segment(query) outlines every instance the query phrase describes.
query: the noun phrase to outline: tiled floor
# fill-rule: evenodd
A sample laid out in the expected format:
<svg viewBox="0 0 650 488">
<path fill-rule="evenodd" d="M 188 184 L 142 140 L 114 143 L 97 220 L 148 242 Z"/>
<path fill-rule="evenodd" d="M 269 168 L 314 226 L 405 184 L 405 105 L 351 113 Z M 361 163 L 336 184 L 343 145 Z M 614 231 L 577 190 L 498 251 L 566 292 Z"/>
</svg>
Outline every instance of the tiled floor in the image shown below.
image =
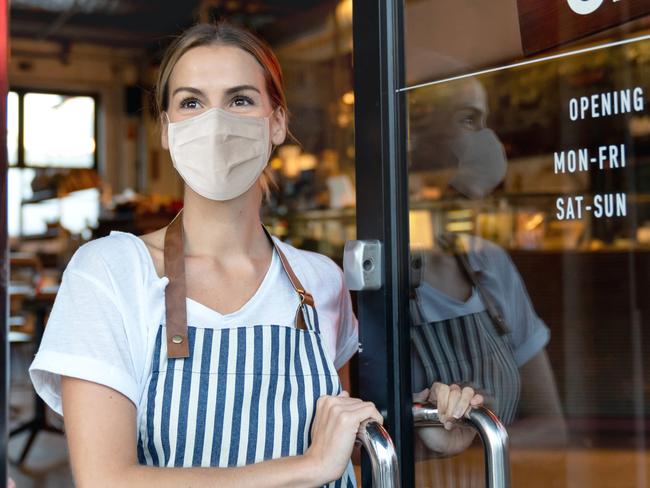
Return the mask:
<svg viewBox="0 0 650 488">
<path fill-rule="evenodd" d="M 562 450 L 540 449 L 513 449 L 510 454 L 511 484 L 514 488 L 650 488 L 650 453 L 625 449 L 572 449 Z M 470 449 L 461 455 L 448 460 L 433 460 L 423 461 L 417 464 L 416 487 L 421 488 L 455 488 L 459 487 L 480 488 L 484 486 L 482 479 L 483 471 L 483 455 L 480 449 Z"/>
<path fill-rule="evenodd" d="M 10 476 L 15 480 L 17 488 L 69 488 L 74 486 L 68 462 L 67 451 L 63 437 L 43 432 L 37 439 L 24 466 L 19 468 L 10 464 L 9 469 Z M 11 456 L 17 457 L 27 436 L 21 435 L 11 440 L 9 450 Z"/>
</svg>

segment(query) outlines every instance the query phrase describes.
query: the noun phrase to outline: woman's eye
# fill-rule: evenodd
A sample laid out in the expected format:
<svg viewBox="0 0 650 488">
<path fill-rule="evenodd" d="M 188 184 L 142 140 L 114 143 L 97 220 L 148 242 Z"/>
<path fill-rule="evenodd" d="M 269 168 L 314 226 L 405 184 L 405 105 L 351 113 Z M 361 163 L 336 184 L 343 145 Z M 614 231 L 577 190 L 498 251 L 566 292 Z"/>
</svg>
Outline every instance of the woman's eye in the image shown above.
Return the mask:
<svg viewBox="0 0 650 488">
<path fill-rule="evenodd" d="M 474 131 L 477 131 L 482 129 L 484 125 L 484 121 L 480 115 L 468 115 L 460 119 L 460 124 L 463 129 Z"/>
<path fill-rule="evenodd" d="M 467 117 L 463 119 L 462 119 L 461 123 L 465 129 L 475 130 L 477 127 L 476 120 L 472 117 Z"/>
<path fill-rule="evenodd" d="M 244 96 L 237 96 L 232 99 L 232 106 L 239 107 L 243 107 L 247 106 L 252 105 L 254 104 L 252 100 L 248 97 Z"/>
<path fill-rule="evenodd" d="M 454 119 L 459 127 L 464 130 L 473 131 L 479 131 L 484 127 L 485 123 L 485 116 L 483 112 L 476 110 L 460 110 L 455 114 Z"/>
<path fill-rule="evenodd" d="M 184 109 L 194 109 L 199 107 L 199 101 L 195 98 L 188 98 L 186 99 L 185 99 L 181 102 L 180 107 Z"/>
</svg>

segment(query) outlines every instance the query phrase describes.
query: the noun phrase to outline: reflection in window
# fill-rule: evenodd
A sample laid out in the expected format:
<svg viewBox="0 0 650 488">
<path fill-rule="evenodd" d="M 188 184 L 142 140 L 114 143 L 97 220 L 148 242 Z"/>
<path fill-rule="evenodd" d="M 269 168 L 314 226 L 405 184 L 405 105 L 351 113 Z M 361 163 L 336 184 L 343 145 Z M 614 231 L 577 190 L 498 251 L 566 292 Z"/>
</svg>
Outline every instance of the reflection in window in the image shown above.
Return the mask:
<svg viewBox="0 0 650 488">
<path fill-rule="evenodd" d="M 454 79 L 434 79 L 427 85 L 408 90 L 410 240 L 411 246 L 411 307 L 414 349 L 412 367 L 414 393 L 436 380 L 464 382 L 480 369 L 480 390 L 484 388 L 486 371 L 508 371 L 502 364 L 479 361 L 458 327 L 473 314 L 488 312 L 490 301 L 512 332 L 505 335 L 516 359 L 522 386 L 517 417 L 509 427 L 513 486 L 567 486 L 574 487 L 647 486 L 648 447 L 649 359 L 647 352 L 650 326 L 647 295 L 650 264 L 650 42 L 645 28 L 638 36 L 583 52 L 576 51 Z M 417 486 L 478 486 L 484 473 L 480 452 L 470 448 L 457 458 L 432 459 L 429 438 L 416 451 L 423 461 L 416 463 Z M 461 68 L 439 55 L 430 54 L 440 74 L 471 72 L 480 62 L 495 63 L 491 58 Z M 494 396 L 509 399 L 512 392 L 501 383 Z M 472 35 L 471 41 L 495 45 L 491 37 Z M 480 330 L 497 330 L 498 315 Z M 557 389 L 542 388 L 541 378 L 555 381 Z M 459 376 L 449 376 L 444 367 L 459 368 Z M 530 476 L 540 466 L 545 475 Z M 438 44 L 427 47 L 437 54 Z M 605 467 L 618 466 L 610 474 Z M 483 296 L 477 283 L 487 291 Z"/>
</svg>

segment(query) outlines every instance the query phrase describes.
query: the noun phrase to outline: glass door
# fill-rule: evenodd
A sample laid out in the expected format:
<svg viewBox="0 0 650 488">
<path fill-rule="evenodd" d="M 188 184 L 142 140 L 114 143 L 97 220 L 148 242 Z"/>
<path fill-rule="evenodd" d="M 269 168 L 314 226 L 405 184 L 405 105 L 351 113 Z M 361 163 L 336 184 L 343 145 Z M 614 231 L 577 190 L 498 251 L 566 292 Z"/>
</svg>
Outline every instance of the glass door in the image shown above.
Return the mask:
<svg viewBox="0 0 650 488">
<path fill-rule="evenodd" d="M 359 293 L 359 315 L 361 328 L 360 387 L 387 413 L 387 423 L 399 450 L 404 486 L 484 486 L 483 448 L 470 432 L 414 429 L 409 406 L 414 398 L 426 401 L 436 397 L 422 392 L 436 382 L 473 388 L 509 430 L 511 486 L 644 487 L 650 484 L 649 420 L 650 390 L 650 307 L 647 297 L 650 272 L 650 3 L 639 0 L 569 0 L 537 1 L 415 0 L 377 5 L 355 4 L 355 68 L 359 239 L 379 239 L 384 245 L 384 289 Z"/>
</svg>

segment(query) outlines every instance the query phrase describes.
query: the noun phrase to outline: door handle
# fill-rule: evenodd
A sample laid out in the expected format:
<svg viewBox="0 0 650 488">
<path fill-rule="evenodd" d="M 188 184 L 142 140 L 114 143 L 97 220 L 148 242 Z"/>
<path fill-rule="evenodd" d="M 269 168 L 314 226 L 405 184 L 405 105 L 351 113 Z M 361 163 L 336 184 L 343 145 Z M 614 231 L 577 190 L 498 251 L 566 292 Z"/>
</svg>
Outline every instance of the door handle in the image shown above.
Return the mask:
<svg viewBox="0 0 650 488">
<path fill-rule="evenodd" d="M 400 488 L 399 470 L 396 452 L 392 440 L 384 427 L 376 421 L 368 419 L 361 423 L 357 436 L 357 441 L 364 447 L 368 454 L 371 462 L 372 472 L 372 484 L 373 488 Z"/>
<path fill-rule="evenodd" d="M 486 488 L 510 488 L 509 456 L 508 455 L 509 443 L 507 431 L 496 415 L 484 406 L 470 410 L 466 418 L 462 419 L 463 423 L 475 429 L 478 433 L 483 443 L 485 455 L 486 473 Z M 443 427 L 438 417 L 438 411 L 434 406 L 415 403 L 413 407 L 414 424 L 416 428 L 429 427 Z"/>
</svg>

